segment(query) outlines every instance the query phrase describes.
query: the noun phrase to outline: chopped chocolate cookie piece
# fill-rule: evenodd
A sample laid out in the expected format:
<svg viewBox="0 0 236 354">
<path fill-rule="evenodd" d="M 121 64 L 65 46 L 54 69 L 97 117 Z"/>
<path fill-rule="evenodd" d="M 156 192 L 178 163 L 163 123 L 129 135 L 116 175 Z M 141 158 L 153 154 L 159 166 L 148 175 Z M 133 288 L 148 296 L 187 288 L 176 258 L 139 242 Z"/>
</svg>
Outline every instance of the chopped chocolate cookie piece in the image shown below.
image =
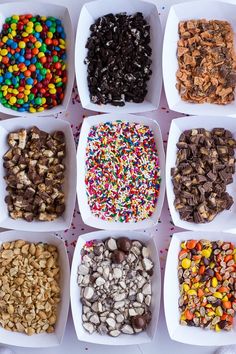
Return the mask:
<svg viewBox="0 0 236 354">
<path fill-rule="evenodd" d="M 147 82 L 151 75 L 151 55 L 152 51 L 149 45 L 150 41 L 150 27 L 144 18 L 142 13 L 138 13 L 131 15 L 124 13 L 114 14 L 108 14 L 97 19 L 94 24 L 90 27 L 91 33 L 87 41 L 86 47 L 88 50 L 86 60 L 88 77 L 87 78 L 91 102 L 99 104 L 111 104 L 115 106 L 124 106 L 126 102 L 132 102 L 139 103 L 143 102 L 147 92 Z"/>
</svg>

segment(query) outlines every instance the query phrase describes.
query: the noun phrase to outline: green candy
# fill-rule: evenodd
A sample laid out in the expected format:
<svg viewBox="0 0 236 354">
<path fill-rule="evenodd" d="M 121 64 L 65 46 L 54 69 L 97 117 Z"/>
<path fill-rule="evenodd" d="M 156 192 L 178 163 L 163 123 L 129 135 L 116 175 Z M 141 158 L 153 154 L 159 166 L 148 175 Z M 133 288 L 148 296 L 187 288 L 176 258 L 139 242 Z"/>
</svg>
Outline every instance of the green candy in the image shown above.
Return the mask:
<svg viewBox="0 0 236 354">
<path fill-rule="evenodd" d="M 53 61 L 54 63 L 58 62 L 59 59 L 58 56 L 54 55 L 53 57 Z"/>
<path fill-rule="evenodd" d="M 40 63 L 38 61 L 35 65 L 37 69 L 42 69 L 43 67 L 44 66 Z"/>
<path fill-rule="evenodd" d="M 35 100 L 35 104 L 40 105 L 42 104 L 42 99 L 39 97 L 38 96 Z"/>
<path fill-rule="evenodd" d="M 34 98 L 35 97 L 33 93 L 30 93 L 28 97 L 28 100 L 32 101 Z"/>
<path fill-rule="evenodd" d="M 11 85 L 12 83 L 10 79 L 6 79 L 5 82 L 6 85 Z"/>
<path fill-rule="evenodd" d="M 47 48 L 46 44 L 42 44 L 40 48 L 40 52 L 46 52 Z"/>
<path fill-rule="evenodd" d="M 40 70 L 41 75 L 45 76 L 47 74 L 47 70 L 48 69 L 44 68 Z"/>
<path fill-rule="evenodd" d="M 18 98 L 17 103 L 21 105 L 24 104 L 24 100 L 23 99 L 19 99 Z"/>
<path fill-rule="evenodd" d="M 51 26 L 49 29 L 49 32 L 54 33 L 56 32 L 56 28 Z"/>
</svg>

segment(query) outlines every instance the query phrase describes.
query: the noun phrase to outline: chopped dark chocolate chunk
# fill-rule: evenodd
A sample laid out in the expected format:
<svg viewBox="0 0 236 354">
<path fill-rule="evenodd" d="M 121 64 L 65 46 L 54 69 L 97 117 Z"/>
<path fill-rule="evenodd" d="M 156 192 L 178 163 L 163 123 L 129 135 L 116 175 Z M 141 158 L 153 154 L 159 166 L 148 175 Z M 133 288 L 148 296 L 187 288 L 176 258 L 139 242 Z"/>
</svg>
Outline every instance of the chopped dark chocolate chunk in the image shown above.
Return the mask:
<svg viewBox="0 0 236 354">
<path fill-rule="evenodd" d="M 172 182 L 174 187 L 175 199 L 174 206 L 179 212 L 181 219 L 189 222 L 202 223 L 208 222 L 213 220 L 217 214 L 224 210 L 229 210 L 233 203 L 233 199 L 226 191 L 226 186 L 234 181 L 232 175 L 235 171 L 235 164 L 234 149 L 236 146 L 236 142 L 232 136 L 231 132 L 222 128 L 214 128 L 211 132 L 204 129 L 194 129 L 185 131 L 180 136 L 177 146 L 177 153 L 176 166 L 171 169 Z"/>
</svg>

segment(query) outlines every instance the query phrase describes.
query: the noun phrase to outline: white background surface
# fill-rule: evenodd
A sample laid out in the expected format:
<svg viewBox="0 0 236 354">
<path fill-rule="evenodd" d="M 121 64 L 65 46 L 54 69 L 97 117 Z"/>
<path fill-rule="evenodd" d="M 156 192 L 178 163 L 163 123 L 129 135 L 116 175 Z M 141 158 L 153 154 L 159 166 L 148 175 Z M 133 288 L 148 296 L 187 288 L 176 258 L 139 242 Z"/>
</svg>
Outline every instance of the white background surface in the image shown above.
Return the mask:
<svg viewBox="0 0 236 354">
<path fill-rule="evenodd" d="M 161 307 L 160 318 L 156 337 L 152 344 L 147 344 L 138 346 L 120 347 L 114 347 L 89 344 L 83 342 L 79 342 L 76 337 L 74 327 L 72 321 L 71 314 L 69 315 L 66 332 L 61 346 L 49 349 L 30 349 L 19 347 L 12 347 L 16 354 L 76 354 L 80 353 L 97 354 L 124 354 L 174 354 L 213 354 L 215 349 L 214 347 L 201 347 L 185 345 L 172 341 L 171 341 L 167 332 L 162 305 Z M 78 18 L 82 4 L 86 1 L 82 0 L 50 0 L 52 3 L 65 5 L 69 8 L 73 22 L 75 31 Z M 153 112 L 146 115 L 155 118 L 161 125 L 162 131 L 166 136 L 171 118 L 180 116 L 182 115 L 173 112 L 161 111 L 162 107 L 157 112 Z M 161 21 L 164 29 L 164 27 L 169 8 L 171 4 L 182 2 L 178 0 L 151 0 L 151 2 L 156 2 L 161 15 Z M 157 240 L 158 245 L 164 247 L 164 236 L 159 232 Z M 167 207 L 165 203 L 164 214 L 168 214 Z M 163 94 L 161 104 L 166 101 Z M 11 2 L 8 0 L 4 1 L 0 0 L 0 3 L 7 2 Z M 165 243 L 166 248 L 170 239 Z M 27 0 L 32 3 L 35 0 Z M 168 116 L 162 113 L 170 113 Z M 230 1 L 236 3 L 236 0 L 232 0 Z M 88 229 L 83 229 L 85 233 Z M 115 1 L 119 2 L 119 0 L 110 0 Z M 163 119 L 167 120 L 164 123 Z"/>
</svg>

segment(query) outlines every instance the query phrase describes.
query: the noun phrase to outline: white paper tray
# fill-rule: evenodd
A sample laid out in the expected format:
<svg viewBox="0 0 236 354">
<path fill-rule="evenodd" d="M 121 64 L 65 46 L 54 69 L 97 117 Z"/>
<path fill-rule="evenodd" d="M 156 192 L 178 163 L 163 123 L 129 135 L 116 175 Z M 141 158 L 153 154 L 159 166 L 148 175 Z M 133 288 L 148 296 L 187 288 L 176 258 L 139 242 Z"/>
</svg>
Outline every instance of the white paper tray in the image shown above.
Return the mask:
<svg viewBox="0 0 236 354">
<path fill-rule="evenodd" d="M 234 203 L 230 209 L 231 210 L 225 210 L 218 214 L 211 222 L 199 224 L 192 222 L 185 221 L 180 219 L 179 212 L 175 209 L 174 202 L 175 198 L 171 175 L 171 168 L 176 166 L 176 157 L 177 149 L 176 145 L 182 132 L 189 129 L 198 128 L 204 128 L 207 130 L 211 130 L 214 128 L 224 128 L 232 132 L 234 139 L 236 139 L 236 119 L 232 117 L 214 117 L 200 116 L 202 117 L 193 116 L 191 117 L 183 117 L 172 120 L 168 141 L 166 163 L 166 188 L 169 207 L 173 222 L 177 226 L 189 230 L 215 231 L 236 232 L 236 177 L 234 173 L 233 178 L 233 183 L 227 185 L 226 191 L 233 197 Z"/>
<path fill-rule="evenodd" d="M 200 232 L 192 231 L 187 231 L 185 232 L 175 233 L 172 238 L 168 253 L 166 265 L 164 285 L 164 297 L 165 313 L 168 329 L 170 336 L 173 340 L 187 344 L 190 344 L 199 346 L 203 345 L 212 346 L 231 345 L 236 344 L 236 324 L 234 320 L 233 329 L 230 331 L 223 331 L 217 332 L 200 328 L 180 325 L 179 321 L 180 315 L 178 301 L 180 296 L 178 274 L 178 256 L 181 249 L 180 245 L 182 241 L 191 240 L 191 239 L 196 240 L 206 239 L 212 241 L 216 241 L 223 240 L 221 241 L 236 243 L 236 237 L 232 234 L 220 232 L 214 232 L 198 231 Z"/>
<path fill-rule="evenodd" d="M 7 231 L 0 234 L 0 245 L 4 242 L 9 242 L 21 239 L 30 242 L 38 243 L 41 242 L 51 244 L 56 246 L 59 254 L 60 278 L 60 288 L 63 289 L 61 293 L 61 301 L 58 306 L 58 319 L 55 328 L 55 332 L 51 334 L 43 333 L 27 336 L 26 334 L 8 331 L 4 329 L 0 326 L 0 341 L 4 344 L 10 344 L 18 346 L 30 347 L 32 352 L 32 348 L 42 348 L 59 346 L 63 338 L 66 325 L 69 307 L 69 283 L 70 267 L 65 245 L 62 240 L 49 233 L 30 232 L 14 231 Z"/>
<path fill-rule="evenodd" d="M 69 228 L 72 220 L 76 196 L 76 170 L 75 166 L 76 160 L 76 153 L 74 141 L 71 128 L 69 123 L 65 121 L 51 117 L 42 117 L 34 116 L 30 118 L 18 117 L 1 121 L 0 122 L 0 149 L 1 153 L 0 166 L 0 205 L 1 209 L 0 218 L 0 227 L 21 230 L 45 232 L 53 232 Z M 8 195 L 4 178 L 6 171 L 3 165 L 2 157 L 9 148 L 7 141 L 7 137 L 10 132 L 13 132 L 23 128 L 28 129 L 34 126 L 36 126 L 40 129 L 50 133 L 59 130 L 63 131 L 65 135 L 66 149 L 66 155 L 64 160 L 65 166 L 65 181 L 63 185 L 65 196 L 66 209 L 62 216 L 53 221 L 45 222 L 34 220 L 31 222 L 21 219 L 17 219 L 15 220 L 10 217 L 7 209 L 7 205 L 4 200 L 6 195 Z"/>
<path fill-rule="evenodd" d="M 121 0 L 117 1 L 107 0 L 97 0 L 99 1 L 89 2 L 84 5 L 81 12 L 77 29 L 75 56 L 75 66 L 76 76 L 81 102 L 84 108 L 100 112 L 114 112 L 133 113 L 151 111 L 157 109 L 159 105 L 162 85 L 162 66 L 161 62 L 162 52 L 162 31 L 157 9 L 155 5 L 145 1 L 135 0 Z M 87 50 L 85 47 L 87 40 L 91 33 L 89 28 L 98 17 L 111 13 L 118 13 L 120 12 L 127 12 L 127 14 L 133 14 L 136 12 L 142 12 L 145 18 L 151 27 L 150 35 L 151 39 L 152 55 L 151 57 L 152 61 L 151 70 L 152 68 L 152 74 L 147 84 L 148 88 L 148 92 L 143 103 L 138 103 L 126 102 L 125 106 L 121 107 L 117 107 L 110 104 L 102 105 L 95 104 L 90 101 L 89 92 L 87 82 L 87 67 L 84 63 L 87 54 Z"/>
<path fill-rule="evenodd" d="M 134 231 L 125 232 L 117 231 L 95 231 L 97 232 L 88 233 L 80 236 L 75 249 L 71 270 L 71 280 L 70 285 L 71 301 L 71 305 L 75 328 L 78 340 L 85 341 L 92 343 L 111 345 L 115 346 L 120 345 L 131 345 L 151 342 L 155 336 L 159 316 L 159 312 L 161 293 L 161 277 L 159 257 L 158 251 L 151 233 L 138 232 Z M 128 335 L 122 334 L 117 338 L 106 335 L 102 336 L 97 333 L 89 334 L 82 326 L 82 306 L 80 300 L 80 288 L 77 282 L 78 272 L 78 267 L 81 262 L 81 251 L 85 243 L 92 240 L 103 240 L 109 237 L 112 237 L 116 239 L 123 236 L 128 237 L 132 240 L 139 240 L 145 243 L 150 252 L 150 256 L 154 264 L 154 272 L 151 279 L 152 289 L 152 301 L 151 305 L 152 319 L 146 331 L 133 335 Z"/>
<path fill-rule="evenodd" d="M 67 8 L 66 1 L 64 4 L 56 2 L 54 4 L 49 1 L 45 3 L 38 1 L 33 0 L 31 1 L 23 1 L 11 2 L 7 1 L 4 3 L 0 2 L 0 28 L 2 28 L 2 24 L 4 23 L 5 19 L 13 14 L 23 14 L 30 13 L 34 15 L 53 16 L 62 20 L 62 24 L 64 28 L 66 36 L 66 49 L 67 57 L 66 61 L 67 69 L 67 81 L 66 85 L 65 94 L 62 104 L 59 105 L 51 109 L 40 112 L 33 113 L 27 112 L 20 112 L 7 108 L 0 104 L 0 113 L 8 114 L 12 116 L 24 116 L 33 117 L 34 115 L 41 116 L 46 116 L 56 114 L 63 111 L 66 111 L 68 104 L 69 104 L 75 76 L 74 63 L 74 32 L 71 21 L 70 15 Z"/>
<path fill-rule="evenodd" d="M 105 114 L 87 117 L 83 124 L 81 130 L 80 138 L 77 150 L 77 193 L 79 206 L 82 218 L 85 224 L 101 229 L 110 230 L 138 230 L 155 226 L 158 222 L 161 212 L 163 204 L 165 192 L 165 155 L 162 140 L 162 136 L 160 126 L 155 120 L 142 116 L 119 113 L 114 113 L 110 114 Z M 126 222 L 105 221 L 98 217 L 94 216 L 89 207 L 85 181 L 86 167 L 85 163 L 86 159 L 86 151 L 88 135 L 92 126 L 96 126 L 101 123 L 117 121 L 116 120 L 127 122 L 134 122 L 147 126 L 152 130 L 157 150 L 160 168 L 160 173 L 161 179 L 159 195 L 153 214 L 148 218 L 144 220 L 136 222 Z"/>
</svg>

